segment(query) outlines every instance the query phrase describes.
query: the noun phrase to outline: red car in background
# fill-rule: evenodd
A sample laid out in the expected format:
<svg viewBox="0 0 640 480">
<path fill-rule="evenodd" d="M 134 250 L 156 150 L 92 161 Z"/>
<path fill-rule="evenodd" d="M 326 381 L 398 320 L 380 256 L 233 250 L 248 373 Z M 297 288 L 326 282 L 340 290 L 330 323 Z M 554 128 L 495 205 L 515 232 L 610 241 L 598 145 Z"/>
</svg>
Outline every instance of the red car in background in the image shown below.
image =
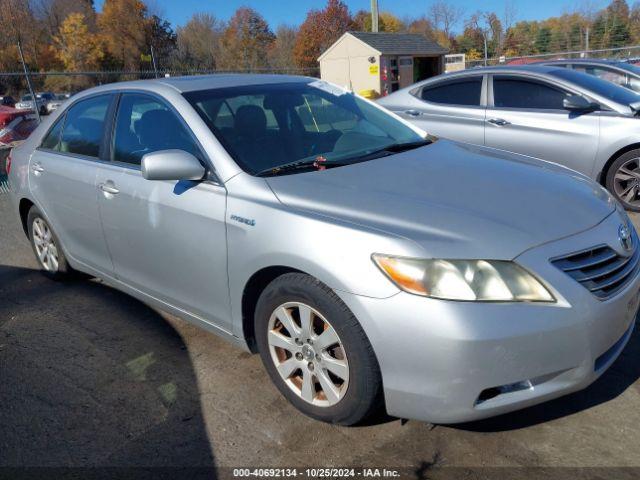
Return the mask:
<svg viewBox="0 0 640 480">
<path fill-rule="evenodd" d="M 37 120 L 28 112 L 8 107 L 0 106 L 0 149 L 12 144 L 26 139 L 37 126 Z"/>
<path fill-rule="evenodd" d="M 23 110 L 17 110 L 13 108 L 4 106 L 0 106 L 0 166 L 4 166 L 4 160 L 8 154 L 9 150 L 18 143 L 26 139 L 37 126 L 37 121 L 31 113 Z M 4 173 L 3 168 L 0 168 L 0 176 Z"/>
</svg>

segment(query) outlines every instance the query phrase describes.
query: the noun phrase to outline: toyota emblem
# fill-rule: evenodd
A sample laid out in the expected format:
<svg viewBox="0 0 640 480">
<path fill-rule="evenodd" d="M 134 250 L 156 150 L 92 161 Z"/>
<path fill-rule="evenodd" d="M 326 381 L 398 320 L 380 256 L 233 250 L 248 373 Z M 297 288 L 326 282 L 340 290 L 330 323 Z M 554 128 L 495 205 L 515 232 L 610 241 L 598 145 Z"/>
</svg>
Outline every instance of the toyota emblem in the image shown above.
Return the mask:
<svg viewBox="0 0 640 480">
<path fill-rule="evenodd" d="M 631 231 L 629 227 L 625 224 L 620 224 L 618 231 L 618 235 L 620 243 L 625 251 L 631 251 L 633 247 L 633 240 Z"/>
</svg>

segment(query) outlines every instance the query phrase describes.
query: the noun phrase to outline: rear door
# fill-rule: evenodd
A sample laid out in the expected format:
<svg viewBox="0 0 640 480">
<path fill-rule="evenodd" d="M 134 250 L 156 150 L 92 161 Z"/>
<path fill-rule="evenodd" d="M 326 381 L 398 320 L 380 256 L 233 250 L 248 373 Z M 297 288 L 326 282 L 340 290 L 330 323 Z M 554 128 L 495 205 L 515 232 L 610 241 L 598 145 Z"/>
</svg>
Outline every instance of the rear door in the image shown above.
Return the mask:
<svg viewBox="0 0 640 480">
<path fill-rule="evenodd" d="M 110 112 L 113 96 L 102 94 L 78 101 L 60 117 L 45 136 L 42 144 L 34 152 L 30 160 L 29 177 L 30 187 L 36 201 L 59 237 L 67 255 L 73 260 L 109 275 L 113 269 L 104 239 L 98 212 L 98 192 L 96 182 L 97 165 L 104 159 L 104 133 Z"/>
<path fill-rule="evenodd" d="M 510 75 L 492 75 L 492 86 L 489 90 L 489 105 L 486 118 L 485 142 L 487 146 L 527 155 L 561 164 L 587 175 L 591 175 L 599 142 L 599 112 L 594 112 L 582 114 L 568 111 L 563 108 L 563 99 L 574 93 L 545 81 L 528 76 Z"/>
<path fill-rule="evenodd" d="M 111 145 L 111 162 L 100 165 L 96 182 L 100 188 L 99 203 L 104 232 L 117 277 L 131 287 L 231 332 L 227 266 L 226 228 L 225 224 L 226 192 L 224 186 L 212 179 L 199 182 L 185 181 L 148 181 L 141 175 L 141 159 L 144 154 L 169 149 L 184 150 L 196 156 L 206 166 L 208 161 L 190 130 L 175 110 L 159 97 L 144 93 L 122 93 L 119 100 Z"/>
<path fill-rule="evenodd" d="M 480 145 L 484 145 L 485 114 L 484 75 L 475 75 L 458 78 L 446 79 L 442 81 L 425 85 L 413 92 L 411 103 L 402 110 L 395 112 L 404 118 L 414 123 L 429 133 L 444 138 Z"/>
</svg>

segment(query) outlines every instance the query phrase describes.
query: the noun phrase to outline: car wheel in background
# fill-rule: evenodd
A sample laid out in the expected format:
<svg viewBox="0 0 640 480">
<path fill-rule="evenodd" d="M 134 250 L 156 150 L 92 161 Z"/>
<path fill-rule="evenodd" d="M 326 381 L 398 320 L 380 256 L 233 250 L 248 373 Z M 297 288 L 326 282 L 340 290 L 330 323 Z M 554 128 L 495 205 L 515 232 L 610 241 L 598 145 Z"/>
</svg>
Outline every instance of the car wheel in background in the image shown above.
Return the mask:
<svg viewBox="0 0 640 480">
<path fill-rule="evenodd" d="M 256 308 L 255 323 L 255 334 L 261 357 L 267 371 L 280 392 L 297 408 L 308 416 L 322 421 L 345 425 L 350 425 L 360 422 L 380 407 L 382 387 L 379 369 L 373 350 L 359 322 L 332 290 L 314 278 L 301 273 L 289 273 L 278 278 L 268 285 L 260 297 Z"/>
<path fill-rule="evenodd" d="M 607 172 L 606 181 L 606 188 L 623 204 L 626 209 L 638 212 L 640 211 L 640 149 L 636 149 L 628 152 L 618 157 L 613 163 Z"/>
<path fill-rule="evenodd" d="M 53 279 L 59 279 L 66 278 L 72 271 L 66 260 L 58 239 L 48 222 L 36 207 L 32 207 L 28 213 L 27 222 L 29 237 L 31 244 L 37 260 L 44 274 Z"/>
</svg>

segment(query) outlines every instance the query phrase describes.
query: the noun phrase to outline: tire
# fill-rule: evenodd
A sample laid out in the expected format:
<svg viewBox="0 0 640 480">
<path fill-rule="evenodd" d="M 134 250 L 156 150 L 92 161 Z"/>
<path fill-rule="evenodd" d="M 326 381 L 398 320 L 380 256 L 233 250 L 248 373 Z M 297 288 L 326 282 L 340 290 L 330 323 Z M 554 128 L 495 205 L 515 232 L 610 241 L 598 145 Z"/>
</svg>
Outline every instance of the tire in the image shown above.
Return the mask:
<svg viewBox="0 0 640 480">
<path fill-rule="evenodd" d="M 621 202 L 625 209 L 640 213 L 640 149 L 635 149 L 620 155 L 611 165 L 607 172 L 605 183 L 606 187 L 612 194 L 615 198 Z M 623 168 L 631 173 L 629 176 L 619 171 Z M 624 180 L 627 176 L 629 180 Z"/>
<path fill-rule="evenodd" d="M 46 107 L 42 106 L 39 111 L 40 115 L 47 115 L 47 111 Z"/>
<path fill-rule="evenodd" d="M 378 364 L 369 341 L 356 318 L 332 290 L 314 278 L 300 273 L 291 273 L 280 276 L 268 285 L 261 295 L 256 306 L 255 323 L 256 340 L 263 363 L 273 382 L 285 398 L 304 414 L 321 421 L 343 425 L 357 424 L 378 410 L 382 404 L 382 382 Z M 305 316 L 304 312 L 311 312 L 311 333 L 307 335 L 300 319 Z M 278 347 L 273 344 L 283 345 L 287 348 Z M 296 325 L 289 324 L 292 318 Z"/>
<path fill-rule="evenodd" d="M 38 263 L 43 273 L 48 277 L 55 280 L 61 280 L 69 278 L 73 272 L 66 259 L 60 245 L 59 239 L 47 221 L 37 207 L 33 206 L 29 211 L 27 218 L 28 233 L 30 242 Z"/>
</svg>

